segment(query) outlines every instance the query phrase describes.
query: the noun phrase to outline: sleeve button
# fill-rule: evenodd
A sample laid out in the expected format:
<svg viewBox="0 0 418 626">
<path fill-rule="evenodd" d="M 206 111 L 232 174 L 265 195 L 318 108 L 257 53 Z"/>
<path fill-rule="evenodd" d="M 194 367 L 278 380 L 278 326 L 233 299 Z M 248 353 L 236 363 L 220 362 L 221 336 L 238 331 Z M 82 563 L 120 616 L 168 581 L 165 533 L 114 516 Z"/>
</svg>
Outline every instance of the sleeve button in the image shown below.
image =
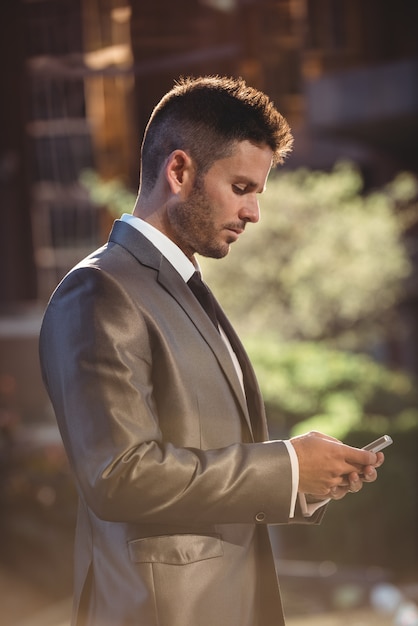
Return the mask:
<svg viewBox="0 0 418 626">
<path fill-rule="evenodd" d="M 256 514 L 255 518 L 256 522 L 264 522 L 266 517 L 265 513 L 264 512 L 260 512 Z"/>
</svg>

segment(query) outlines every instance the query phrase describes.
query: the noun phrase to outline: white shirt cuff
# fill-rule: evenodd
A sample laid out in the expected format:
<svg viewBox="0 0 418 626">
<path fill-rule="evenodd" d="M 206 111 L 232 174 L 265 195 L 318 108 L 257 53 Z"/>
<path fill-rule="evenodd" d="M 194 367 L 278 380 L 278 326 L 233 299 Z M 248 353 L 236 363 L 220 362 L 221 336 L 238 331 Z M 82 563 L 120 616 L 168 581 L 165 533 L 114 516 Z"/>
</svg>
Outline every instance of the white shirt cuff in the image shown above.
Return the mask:
<svg viewBox="0 0 418 626">
<path fill-rule="evenodd" d="M 292 444 L 289 440 L 284 440 L 284 444 L 286 445 L 288 453 L 290 458 L 292 475 L 292 487 L 291 500 L 290 505 L 289 518 L 293 518 L 295 513 L 296 499 L 298 494 L 299 476 L 299 464 L 296 452 Z"/>
<path fill-rule="evenodd" d="M 322 507 L 330 501 L 330 498 L 325 499 L 318 502 L 307 503 L 305 493 L 298 493 L 299 502 L 302 513 L 304 517 L 311 517 L 315 512 L 317 510 Z"/>
</svg>

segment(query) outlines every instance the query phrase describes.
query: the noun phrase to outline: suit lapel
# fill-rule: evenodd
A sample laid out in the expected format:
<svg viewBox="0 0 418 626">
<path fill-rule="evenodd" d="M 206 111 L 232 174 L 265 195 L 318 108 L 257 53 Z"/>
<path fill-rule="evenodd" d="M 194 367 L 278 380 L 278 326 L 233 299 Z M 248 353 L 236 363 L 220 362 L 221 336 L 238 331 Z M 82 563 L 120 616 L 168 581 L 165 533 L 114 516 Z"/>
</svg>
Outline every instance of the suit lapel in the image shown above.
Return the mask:
<svg viewBox="0 0 418 626">
<path fill-rule="evenodd" d="M 109 242 L 119 244 L 125 248 L 143 265 L 153 268 L 156 272 L 156 278 L 159 283 L 177 302 L 179 306 L 183 309 L 213 352 L 239 403 L 251 433 L 253 433 L 253 425 L 254 419 L 250 419 L 249 408 L 229 352 L 224 342 L 205 312 L 183 279 L 171 264 L 145 236 L 129 225 L 117 220 L 114 224 L 109 237 Z M 228 333 L 233 329 L 222 311 L 222 326 L 227 323 Z M 244 378 L 246 377 L 246 366 L 243 370 Z M 242 367 L 240 356 L 236 354 L 239 359 Z M 246 394 L 253 397 L 253 393 Z"/>
<path fill-rule="evenodd" d="M 214 326 L 212 322 L 187 285 L 166 259 L 162 256 L 162 260 L 158 278 L 159 283 L 175 298 L 177 302 L 184 310 L 202 337 L 206 342 L 214 354 L 235 395 L 240 405 L 246 421 L 251 433 L 253 433 L 252 420 L 251 421 L 246 399 L 244 394 L 234 365 L 228 350 L 221 336 Z M 175 272 L 176 277 L 172 276 Z M 245 378 L 245 369 L 243 372 Z M 217 303 L 217 310 L 219 306 Z"/>
<path fill-rule="evenodd" d="M 218 319 L 224 330 L 239 361 L 243 373 L 246 401 L 249 413 L 254 437 L 256 441 L 266 441 L 268 437 L 264 406 L 261 394 L 255 373 L 244 347 L 229 320 L 223 311 L 218 302 L 216 302 L 216 311 Z"/>
</svg>

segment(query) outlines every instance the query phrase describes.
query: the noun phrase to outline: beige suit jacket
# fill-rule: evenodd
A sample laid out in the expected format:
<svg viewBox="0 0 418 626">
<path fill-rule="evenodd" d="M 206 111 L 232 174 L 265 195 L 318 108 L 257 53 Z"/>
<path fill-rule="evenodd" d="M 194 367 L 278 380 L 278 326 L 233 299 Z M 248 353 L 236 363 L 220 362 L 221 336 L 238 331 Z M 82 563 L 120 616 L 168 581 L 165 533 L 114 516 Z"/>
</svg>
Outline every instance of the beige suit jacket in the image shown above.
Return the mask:
<svg viewBox="0 0 418 626">
<path fill-rule="evenodd" d="M 225 343 L 178 273 L 147 239 L 125 222 L 116 221 L 108 243 L 74 268 L 59 285 L 46 309 L 40 337 L 40 355 L 44 377 L 76 481 L 80 501 L 75 547 L 74 625 L 97 626 L 274 626 L 283 624 L 281 603 L 266 524 L 287 523 L 291 496 L 291 470 L 287 449 L 281 441 L 268 442 L 263 403 L 249 362 L 243 363 L 248 399 L 247 403 Z M 230 337 L 233 332 L 224 318 Z"/>
</svg>

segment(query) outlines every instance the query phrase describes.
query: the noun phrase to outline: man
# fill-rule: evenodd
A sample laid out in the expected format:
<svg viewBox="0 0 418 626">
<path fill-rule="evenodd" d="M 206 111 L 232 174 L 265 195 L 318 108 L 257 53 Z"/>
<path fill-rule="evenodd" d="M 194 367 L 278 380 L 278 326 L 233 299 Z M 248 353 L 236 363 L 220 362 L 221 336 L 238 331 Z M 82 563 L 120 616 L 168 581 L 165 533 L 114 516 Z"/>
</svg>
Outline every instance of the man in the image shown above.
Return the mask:
<svg viewBox="0 0 418 626">
<path fill-rule="evenodd" d="M 140 189 L 133 214 L 116 221 L 107 244 L 75 267 L 60 284 L 47 307 L 40 338 L 40 352 L 45 382 L 52 401 L 79 492 L 80 501 L 75 550 L 75 592 L 73 624 L 92 626 L 274 626 L 285 623 L 266 525 L 302 521 L 319 522 L 326 501 L 360 489 L 363 481 L 374 481 L 383 456 L 351 448 L 316 432 L 288 441 L 268 441 L 264 411 L 254 373 L 238 339 L 218 304 L 213 304 L 218 318 L 212 321 L 187 283 L 199 268 L 195 255 L 223 258 L 248 225 L 259 221 L 258 195 L 264 190 L 271 165 L 281 162 L 292 144 L 289 126 L 265 95 L 246 86 L 244 81 L 214 77 L 181 80 L 156 106 L 146 130 L 142 148 Z M 298 491 L 306 509 L 303 517 L 297 497 Z"/>
</svg>

